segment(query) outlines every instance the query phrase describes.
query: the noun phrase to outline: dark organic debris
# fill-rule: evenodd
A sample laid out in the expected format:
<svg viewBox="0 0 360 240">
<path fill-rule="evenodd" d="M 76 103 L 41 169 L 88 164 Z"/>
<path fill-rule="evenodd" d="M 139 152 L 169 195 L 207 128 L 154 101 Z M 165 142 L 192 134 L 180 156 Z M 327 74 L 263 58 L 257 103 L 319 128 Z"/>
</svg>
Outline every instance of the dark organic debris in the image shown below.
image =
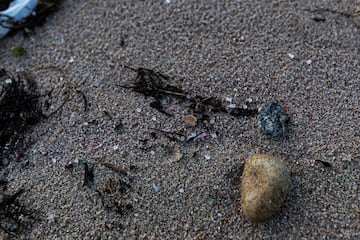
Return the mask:
<svg viewBox="0 0 360 240">
<path fill-rule="evenodd" d="M 103 165 L 113 170 L 114 171 L 123 175 L 126 176 L 128 175 L 128 172 L 124 169 L 109 162 L 104 162 Z"/>
<path fill-rule="evenodd" d="M 9 73 L 5 69 L 0 69 L 0 151 L 4 145 L 10 141 L 14 142 L 17 138 L 27 127 L 29 125 L 37 123 L 43 116 L 38 105 L 38 100 L 39 96 L 35 93 L 36 86 L 29 76 L 26 75 L 16 78 Z M 1 159 L 0 164 L 1 166 Z"/>
<path fill-rule="evenodd" d="M 90 167 L 89 166 L 87 162 L 83 162 L 84 168 L 84 181 L 83 185 L 86 186 L 90 187 L 94 180 L 94 166 Z"/>
<path fill-rule="evenodd" d="M 171 114 L 165 111 L 162 102 L 165 99 L 169 97 L 174 97 L 190 103 L 190 107 L 194 112 L 201 115 L 200 120 L 206 120 L 211 112 L 215 113 L 220 112 L 227 113 L 237 117 L 242 116 L 254 116 L 258 113 L 256 109 L 234 109 L 229 112 L 219 99 L 215 97 L 206 97 L 194 95 L 185 91 L 179 87 L 171 85 L 167 83 L 170 79 L 170 77 L 150 69 L 142 68 L 136 68 L 125 66 L 124 67 L 138 73 L 135 79 L 135 84 L 132 86 L 121 86 L 124 88 L 130 89 L 133 91 L 138 92 L 146 96 L 154 97 L 154 101 L 150 103 L 150 106 L 156 109 L 160 112 L 168 116 L 172 116 Z"/>
<path fill-rule="evenodd" d="M 163 129 L 153 128 L 153 130 L 157 131 L 165 135 L 169 140 L 174 141 L 185 141 L 186 138 L 185 134 L 177 131 L 168 131 Z M 152 135 L 155 136 L 156 136 L 156 133 L 153 132 Z"/>
<path fill-rule="evenodd" d="M 319 15 L 315 15 L 311 17 L 312 20 L 316 22 L 325 22 L 326 20 L 324 16 L 317 14 Z"/>
<path fill-rule="evenodd" d="M 121 179 L 117 176 L 116 178 L 109 178 L 103 181 L 100 185 L 96 191 L 97 191 L 99 195 L 103 205 L 105 208 L 113 211 L 118 213 L 122 215 L 126 214 L 135 208 L 133 207 L 129 200 L 132 187 L 126 180 Z"/>
<path fill-rule="evenodd" d="M 35 216 L 35 212 L 28 210 L 18 202 L 17 198 L 26 190 L 20 189 L 14 193 L 9 195 L 5 194 L 6 184 L 7 182 L 2 180 L 4 185 L 0 191 L 0 235 L 6 234 L 14 237 L 22 231 L 27 229 L 32 226 L 34 220 L 40 220 Z"/>
<path fill-rule="evenodd" d="M 325 167 L 332 167 L 331 163 L 325 161 L 319 160 L 315 160 L 316 162 L 320 163 Z"/>
<path fill-rule="evenodd" d="M 230 114 L 237 117 L 242 116 L 246 116 L 253 117 L 257 115 L 258 113 L 259 112 L 255 109 L 249 109 L 239 108 L 235 108 L 230 111 Z"/>
</svg>

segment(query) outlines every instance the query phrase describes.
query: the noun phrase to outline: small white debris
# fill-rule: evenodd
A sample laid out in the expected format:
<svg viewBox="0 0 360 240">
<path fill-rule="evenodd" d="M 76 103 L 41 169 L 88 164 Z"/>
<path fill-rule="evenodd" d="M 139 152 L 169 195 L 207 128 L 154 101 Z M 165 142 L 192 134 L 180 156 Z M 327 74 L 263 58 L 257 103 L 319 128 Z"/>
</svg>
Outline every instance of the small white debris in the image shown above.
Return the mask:
<svg viewBox="0 0 360 240">
<path fill-rule="evenodd" d="M 189 94 L 187 94 L 186 97 L 187 100 L 190 100 L 191 99 L 191 95 Z"/>
<path fill-rule="evenodd" d="M 51 159 L 54 164 L 58 161 L 57 160 L 56 158 L 53 158 Z"/>
<path fill-rule="evenodd" d="M 210 134 L 212 138 L 217 138 L 217 134 L 214 132 Z"/>
<path fill-rule="evenodd" d="M 236 104 L 233 104 L 233 103 L 229 105 L 230 110 L 231 109 L 236 108 Z"/>
<path fill-rule="evenodd" d="M 152 155 L 156 154 L 155 153 L 155 151 L 151 150 L 150 153 Z"/>
<path fill-rule="evenodd" d="M 90 124 L 88 122 L 84 122 L 83 124 L 84 126 L 88 126 Z"/>
<path fill-rule="evenodd" d="M 215 124 L 215 120 L 214 119 L 210 119 L 210 124 Z"/>
<path fill-rule="evenodd" d="M 179 191 L 179 193 L 184 193 L 186 191 L 182 188 L 180 188 Z"/>
<path fill-rule="evenodd" d="M 244 109 L 248 109 L 248 106 L 245 104 L 243 104 L 242 107 Z"/>
<path fill-rule="evenodd" d="M 219 217 L 222 217 L 223 215 L 221 213 L 217 213 L 218 218 Z"/>
<path fill-rule="evenodd" d="M 180 136 L 179 140 L 181 141 L 185 141 L 185 136 Z"/>
<path fill-rule="evenodd" d="M 94 87 L 98 88 L 100 85 L 100 81 L 96 81 L 91 85 Z"/>
<path fill-rule="evenodd" d="M 211 157 L 210 153 L 206 153 L 205 155 L 205 159 L 208 160 L 212 159 L 211 158 Z"/>
<path fill-rule="evenodd" d="M 288 57 L 292 59 L 296 56 L 295 55 L 291 53 L 288 53 Z"/>
<path fill-rule="evenodd" d="M 152 121 L 156 121 L 157 120 L 156 116 L 153 116 L 152 119 Z"/>
<path fill-rule="evenodd" d="M 233 99 L 229 97 L 226 97 L 225 101 L 226 101 L 230 103 L 231 103 Z"/>
<path fill-rule="evenodd" d="M 136 108 L 136 110 L 139 114 L 142 110 L 141 108 Z"/>
<path fill-rule="evenodd" d="M 306 60 L 306 62 L 309 66 L 312 62 L 312 60 L 308 59 L 310 60 Z"/>
<path fill-rule="evenodd" d="M 70 57 L 69 63 L 74 63 L 74 61 L 75 61 L 73 57 Z"/>
<path fill-rule="evenodd" d="M 74 161 L 75 164 L 78 164 L 79 162 L 79 158 L 76 158 Z"/>
<path fill-rule="evenodd" d="M 160 191 L 158 186 L 153 183 L 153 185 L 152 183 L 154 191 L 158 194 L 160 194 Z"/>
<path fill-rule="evenodd" d="M 55 218 L 55 214 L 51 214 L 53 213 L 49 214 L 48 215 L 47 219 L 49 220 L 53 220 Z"/>
<path fill-rule="evenodd" d="M 117 151 L 119 149 L 119 145 L 114 145 L 113 148 L 114 151 Z"/>
<path fill-rule="evenodd" d="M 12 83 L 12 79 L 8 78 L 10 79 L 6 79 L 5 82 L 7 84 L 11 84 Z"/>
<path fill-rule="evenodd" d="M 246 102 L 251 103 L 253 102 L 253 100 L 250 96 L 250 98 L 248 98 L 247 97 Z"/>
</svg>

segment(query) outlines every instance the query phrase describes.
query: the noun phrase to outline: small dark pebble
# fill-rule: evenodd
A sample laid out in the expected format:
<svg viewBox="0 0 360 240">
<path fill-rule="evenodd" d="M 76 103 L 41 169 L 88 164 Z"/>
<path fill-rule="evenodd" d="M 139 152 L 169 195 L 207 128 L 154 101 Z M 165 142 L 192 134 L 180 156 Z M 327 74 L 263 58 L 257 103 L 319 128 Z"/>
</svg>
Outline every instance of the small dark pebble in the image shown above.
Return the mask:
<svg viewBox="0 0 360 240">
<path fill-rule="evenodd" d="M 261 106 L 259 110 L 257 122 L 258 126 L 260 129 L 261 133 L 267 135 L 271 135 L 275 137 L 279 137 L 283 135 L 286 131 L 287 125 L 289 118 L 287 114 L 284 110 L 279 104 L 278 101 L 274 100 L 270 100 Z"/>
<path fill-rule="evenodd" d="M 325 22 L 325 20 L 326 20 L 324 16 L 320 15 L 314 15 L 310 17 L 312 18 L 311 19 L 316 22 Z"/>
<path fill-rule="evenodd" d="M 314 160 L 319 163 L 320 163 L 325 167 L 332 167 L 332 165 L 328 162 L 320 160 Z"/>
</svg>

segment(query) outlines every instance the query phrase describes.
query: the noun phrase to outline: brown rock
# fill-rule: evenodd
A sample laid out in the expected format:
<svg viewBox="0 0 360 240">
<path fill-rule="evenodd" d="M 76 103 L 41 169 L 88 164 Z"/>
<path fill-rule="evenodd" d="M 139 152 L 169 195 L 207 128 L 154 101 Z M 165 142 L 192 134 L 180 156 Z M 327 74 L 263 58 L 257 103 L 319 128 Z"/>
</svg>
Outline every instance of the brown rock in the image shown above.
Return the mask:
<svg viewBox="0 0 360 240">
<path fill-rule="evenodd" d="M 263 221 L 271 217 L 280 207 L 284 201 L 290 189 L 291 182 L 290 177 L 290 172 L 282 160 L 270 155 L 262 154 L 256 154 L 249 158 L 246 163 L 244 168 L 241 186 L 241 207 L 246 219 L 252 221 Z"/>
<path fill-rule="evenodd" d="M 194 127 L 195 125 L 196 127 L 197 122 L 197 118 L 195 116 L 191 115 L 185 115 L 184 117 L 183 115 L 183 120 L 186 125 Z"/>
</svg>

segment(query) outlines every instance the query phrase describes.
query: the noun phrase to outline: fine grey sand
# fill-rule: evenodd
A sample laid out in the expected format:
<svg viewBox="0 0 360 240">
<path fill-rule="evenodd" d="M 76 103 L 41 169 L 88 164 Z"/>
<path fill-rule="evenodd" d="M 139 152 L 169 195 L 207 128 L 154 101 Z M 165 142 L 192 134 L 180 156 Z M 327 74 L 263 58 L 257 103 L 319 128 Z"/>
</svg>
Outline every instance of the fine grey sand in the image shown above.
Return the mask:
<svg viewBox="0 0 360 240">
<path fill-rule="evenodd" d="M 341 1 L 326 0 L 320 1 L 196 1 L 140 1 L 98 0 L 72 1 L 66 0 L 58 11 L 48 17 L 47 21 L 26 37 L 20 32 L 0 40 L 0 67 L 14 73 L 26 70 L 36 81 L 40 92 L 44 94 L 53 89 L 49 102 L 48 112 L 55 110 L 69 97 L 63 107 L 50 117 L 29 128 L 23 135 L 24 157 L 16 159 L 14 153 L 9 156 L 7 166 L 0 171 L 9 182 L 7 193 L 11 193 L 22 187 L 26 190 L 18 199 L 27 209 L 36 210 L 39 220 L 31 221 L 31 226 L 14 237 L 0 229 L 0 239 L 269 239 L 360 239 L 360 170 L 359 166 L 360 150 L 360 2 L 355 0 Z M 209 112 L 209 120 L 199 121 L 195 127 L 186 126 L 182 119 L 188 114 L 200 117 L 187 102 L 174 97 L 165 100 L 164 110 L 173 116 L 168 116 L 151 107 L 152 98 L 121 87 L 133 85 L 137 74 L 122 65 L 152 69 L 170 77 L 167 83 L 181 88 L 193 96 L 216 97 L 227 107 L 232 103 L 254 109 L 271 99 L 277 99 L 290 116 L 289 130 L 284 137 L 276 138 L 262 135 L 256 125 L 256 117 L 237 117 L 221 112 Z M 256 153 L 272 154 L 284 160 L 292 173 L 292 187 L 284 205 L 270 220 L 262 223 L 252 223 L 244 219 L 240 205 L 241 169 L 246 159 Z M 94 182 L 89 187 L 83 186 L 84 166 L 73 162 L 82 156 L 94 170 Z M 192 141 L 181 141 L 164 132 L 182 132 L 186 136 L 205 132 L 208 136 Z M 23 46 L 28 53 L 20 58 L 11 55 L 10 48 L 16 45 Z M 105 166 L 104 161 L 128 171 L 127 177 Z M 83 96 L 80 91 L 86 96 L 88 104 L 85 112 Z M 320 161 L 330 162 L 331 167 L 326 167 Z M 69 163 L 73 163 L 73 170 L 66 168 Z"/>
</svg>

